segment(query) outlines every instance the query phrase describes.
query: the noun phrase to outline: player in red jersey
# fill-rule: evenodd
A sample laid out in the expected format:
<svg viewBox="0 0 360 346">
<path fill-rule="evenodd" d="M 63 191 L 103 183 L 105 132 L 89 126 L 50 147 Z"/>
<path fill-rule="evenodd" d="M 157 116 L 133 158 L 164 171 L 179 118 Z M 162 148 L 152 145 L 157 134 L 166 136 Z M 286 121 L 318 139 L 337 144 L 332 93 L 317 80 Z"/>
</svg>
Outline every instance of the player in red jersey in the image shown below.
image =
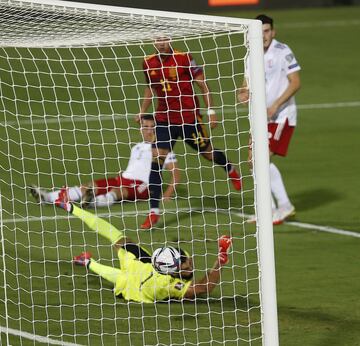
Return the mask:
<svg viewBox="0 0 360 346">
<path fill-rule="evenodd" d="M 212 102 L 209 88 L 204 78 L 203 69 L 196 64 L 190 53 L 185 53 L 174 50 L 168 38 L 159 38 L 155 42 L 156 53 L 144 59 L 143 67 L 147 84 L 140 112 L 137 118 L 139 120 L 149 107 L 155 94 L 157 99 L 157 105 L 155 113 L 156 125 L 156 141 L 153 145 L 153 161 L 149 180 L 150 196 L 150 213 L 141 227 L 147 230 L 159 221 L 159 205 L 161 193 L 161 169 L 167 153 L 171 151 L 180 136 L 187 144 L 197 151 L 206 159 L 216 163 L 224 168 L 237 191 L 241 189 L 241 179 L 236 169 L 227 159 L 223 152 L 213 147 L 208 136 L 199 111 L 199 101 L 194 90 L 194 83 L 199 87 L 208 112 L 210 127 L 214 129 L 217 125 L 217 120 L 215 112 L 212 108 Z"/>
</svg>

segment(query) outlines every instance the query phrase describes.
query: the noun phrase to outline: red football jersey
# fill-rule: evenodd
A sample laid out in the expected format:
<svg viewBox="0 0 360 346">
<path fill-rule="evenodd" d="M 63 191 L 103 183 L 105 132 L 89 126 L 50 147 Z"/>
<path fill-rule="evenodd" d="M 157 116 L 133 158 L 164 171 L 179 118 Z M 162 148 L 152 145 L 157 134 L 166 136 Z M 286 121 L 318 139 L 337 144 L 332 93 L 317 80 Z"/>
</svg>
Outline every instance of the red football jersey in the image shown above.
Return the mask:
<svg viewBox="0 0 360 346">
<path fill-rule="evenodd" d="M 157 54 L 152 55 L 144 59 L 143 67 L 146 79 L 149 85 L 156 93 L 158 101 L 155 115 L 156 121 L 173 124 L 194 123 L 198 112 L 199 103 L 194 91 L 192 83 L 195 77 L 203 73 L 202 67 L 198 67 L 190 54 L 177 51 L 173 51 L 172 54 L 167 55 L 163 59 Z"/>
</svg>

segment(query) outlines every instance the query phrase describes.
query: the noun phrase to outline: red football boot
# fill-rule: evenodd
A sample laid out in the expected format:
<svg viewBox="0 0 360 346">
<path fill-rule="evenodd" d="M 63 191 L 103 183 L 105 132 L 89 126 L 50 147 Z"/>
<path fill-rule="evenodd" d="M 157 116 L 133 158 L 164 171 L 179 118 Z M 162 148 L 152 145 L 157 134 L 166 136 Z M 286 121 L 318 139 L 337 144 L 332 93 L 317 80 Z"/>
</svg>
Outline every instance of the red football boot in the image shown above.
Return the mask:
<svg viewBox="0 0 360 346">
<path fill-rule="evenodd" d="M 60 208 L 61 208 L 70 213 L 72 213 L 73 207 L 70 201 L 69 200 L 68 192 L 66 187 L 63 187 L 60 191 L 58 197 L 55 201 L 55 205 Z"/>
<path fill-rule="evenodd" d="M 80 255 L 76 256 L 73 257 L 73 263 L 76 265 L 85 266 L 87 267 L 90 262 L 92 255 L 90 252 L 82 252 Z"/>
<path fill-rule="evenodd" d="M 156 224 L 157 224 L 160 219 L 160 215 L 157 214 L 153 212 L 150 212 L 141 226 L 141 229 L 150 229 Z"/>
<path fill-rule="evenodd" d="M 235 189 L 236 190 L 240 191 L 242 187 L 241 180 L 241 178 L 238 172 L 235 168 L 231 168 L 233 169 L 228 173 L 228 175 Z"/>
</svg>

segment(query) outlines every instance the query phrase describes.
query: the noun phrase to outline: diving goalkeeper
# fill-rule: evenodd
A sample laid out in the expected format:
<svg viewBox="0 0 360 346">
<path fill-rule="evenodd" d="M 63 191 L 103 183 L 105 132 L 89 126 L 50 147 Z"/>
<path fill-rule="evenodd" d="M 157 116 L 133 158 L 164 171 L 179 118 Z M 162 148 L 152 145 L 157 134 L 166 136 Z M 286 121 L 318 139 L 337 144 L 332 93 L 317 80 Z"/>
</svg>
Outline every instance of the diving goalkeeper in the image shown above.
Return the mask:
<svg viewBox="0 0 360 346">
<path fill-rule="evenodd" d="M 228 254 L 231 244 L 231 238 L 223 235 L 219 240 L 219 254 L 211 270 L 199 281 L 193 280 L 193 266 L 191 257 L 184 251 L 179 248 L 167 247 L 155 250 L 152 256 L 143 248 L 134 243 L 131 239 L 125 237 L 123 231 L 117 229 L 106 221 L 89 212 L 63 200 L 57 200 L 56 205 L 81 219 L 90 229 L 109 240 L 116 250 L 120 263 L 119 269 L 103 265 L 93 260 L 89 252 L 85 252 L 73 258 L 74 264 L 84 266 L 89 270 L 97 274 L 114 285 L 114 293 L 117 297 L 121 297 L 128 301 L 148 303 L 170 299 L 190 299 L 195 298 L 200 294 L 208 294 L 216 287 L 220 280 L 220 268 L 228 262 Z"/>
</svg>

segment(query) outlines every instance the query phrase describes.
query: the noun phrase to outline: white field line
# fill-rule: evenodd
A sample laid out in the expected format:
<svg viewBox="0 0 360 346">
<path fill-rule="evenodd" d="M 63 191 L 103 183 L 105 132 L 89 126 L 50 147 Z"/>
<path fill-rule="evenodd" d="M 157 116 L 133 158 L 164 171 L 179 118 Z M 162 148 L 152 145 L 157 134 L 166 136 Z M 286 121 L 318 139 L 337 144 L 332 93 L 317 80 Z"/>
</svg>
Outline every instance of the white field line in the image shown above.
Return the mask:
<svg viewBox="0 0 360 346">
<path fill-rule="evenodd" d="M 360 101 L 352 101 L 348 102 L 343 102 L 329 103 L 309 104 L 298 105 L 297 108 L 303 110 L 322 109 L 339 108 L 343 108 L 360 107 Z"/>
<path fill-rule="evenodd" d="M 295 227 L 323 232 L 336 234 L 360 238 L 360 232 L 349 231 L 332 227 L 306 223 L 291 221 L 285 221 L 284 224 Z M 55 217 L 51 216 L 33 217 L 10 219 L 4 219 L 2 224 L 25 222 L 35 222 L 53 220 L 73 219 L 78 217 L 71 215 L 66 215 L 62 216 L 57 216 Z M 98 216 L 107 218 L 109 215 L 114 216 L 125 216 L 146 215 L 148 211 L 141 211 L 113 212 L 112 210 L 111 214 L 107 213 L 97 213 Z M 172 213 L 183 212 L 187 213 L 192 212 L 210 212 L 214 213 L 215 209 L 211 209 L 205 208 L 206 209 L 196 208 L 189 209 L 187 208 L 182 208 L 178 209 L 169 209 L 164 212 Z M 251 217 L 251 215 L 246 214 L 232 210 L 222 209 L 217 209 L 216 211 L 223 214 L 231 214 L 242 218 L 247 219 Z"/>
<path fill-rule="evenodd" d="M 347 231 L 347 230 L 340 229 L 329 226 L 325 226 L 306 223 L 291 221 L 285 221 L 283 224 L 300 228 L 313 230 L 327 233 L 331 233 L 336 234 L 360 238 L 360 232 Z M 241 213 L 232 213 L 240 217 L 245 218 L 249 218 L 249 215 Z M 276 229 L 277 225 L 273 228 Z"/>
<path fill-rule="evenodd" d="M 3 327 L 0 326 L 0 331 L 1 333 L 5 333 L 7 335 L 9 334 L 17 336 L 34 341 L 50 345 L 54 345 L 73 346 L 80 346 L 82 345 L 62 341 L 53 339 L 51 339 L 47 337 L 40 336 L 26 332 L 20 331 L 15 329 Z"/>
<path fill-rule="evenodd" d="M 26 120 L 15 120 L 3 122 L 0 123 L 0 126 L 4 127 L 7 126 L 22 126 L 40 124 L 50 124 L 71 123 L 101 121 L 106 120 L 113 121 L 119 118 L 126 118 L 130 119 L 134 117 L 134 114 L 125 115 L 119 114 L 115 114 L 113 115 L 85 116 L 46 116 L 42 118 L 38 115 L 36 119 Z M 329 109 L 334 108 L 347 108 L 360 107 L 360 101 L 350 101 L 348 102 L 322 103 L 314 104 L 303 104 L 297 106 L 299 110 Z M 233 110 L 225 109 L 217 111 L 220 114 L 232 114 L 235 112 Z M 238 111 L 242 111 L 239 108 Z"/>
</svg>

